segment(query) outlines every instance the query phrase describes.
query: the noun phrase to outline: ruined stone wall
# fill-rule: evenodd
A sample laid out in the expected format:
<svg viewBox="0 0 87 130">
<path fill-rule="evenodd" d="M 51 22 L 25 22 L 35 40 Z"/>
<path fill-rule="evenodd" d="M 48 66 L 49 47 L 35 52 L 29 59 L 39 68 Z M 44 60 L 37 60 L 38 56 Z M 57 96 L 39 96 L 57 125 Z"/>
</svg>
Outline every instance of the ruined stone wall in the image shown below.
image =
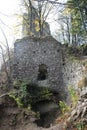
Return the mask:
<svg viewBox="0 0 87 130">
<path fill-rule="evenodd" d="M 54 39 L 50 36 L 49 37 L 39 38 L 31 36 L 29 37 L 27 37 L 20 40 L 17 40 L 14 45 L 14 78 L 19 79 L 26 79 L 39 84 L 41 86 L 49 87 L 51 90 L 56 91 L 61 95 L 61 97 L 67 100 L 69 95 L 68 88 L 70 86 L 74 88 L 76 90 L 78 90 L 78 85 L 79 81 L 83 79 L 85 77 L 87 77 L 87 74 L 84 73 L 85 68 L 82 62 L 81 61 L 71 57 L 72 56 L 66 57 L 66 56 L 64 51 L 60 43 L 59 43 Z M 43 80 L 38 79 L 39 71 L 39 66 L 41 65 L 45 65 L 47 69 L 47 75 L 45 79 Z"/>
<path fill-rule="evenodd" d="M 81 95 L 86 93 L 87 91 L 87 70 L 86 65 L 87 67 L 87 61 L 86 61 L 84 66 L 84 61 L 81 60 L 77 58 L 70 55 L 66 56 L 66 51 L 65 53 L 63 49 L 62 59 L 62 63 L 61 66 L 62 64 L 61 68 L 62 68 L 61 70 L 63 82 L 63 84 L 62 88 L 66 89 L 65 90 L 66 95 L 66 99 L 65 101 L 69 104 L 71 103 L 71 99 L 70 101 L 71 97 L 70 94 L 71 88 L 73 88 L 77 94 Z"/>
<path fill-rule="evenodd" d="M 63 76 L 63 80 L 66 85 L 67 86 L 71 86 L 75 88 L 76 90 L 78 86 L 79 85 L 77 85 L 79 80 L 84 76 L 83 71 L 84 67 L 82 63 L 78 60 L 75 60 L 69 58 L 65 59 L 65 60 L 62 70 Z"/>
<path fill-rule="evenodd" d="M 38 24 L 39 20 L 39 17 L 36 11 L 35 12 L 35 8 L 33 8 L 32 17 L 32 21 L 31 18 L 31 14 L 29 13 L 30 14 L 24 13 L 23 15 L 23 19 L 22 32 L 22 37 L 28 36 L 29 35 L 40 36 L 39 22 Z M 49 24 L 45 21 L 43 24 L 43 30 L 42 34 L 43 36 L 47 36 L 51 35 L 50 28 Z M 30 28 L 30 26 L 32 23 L 32 28 Z"/>
<path fill-rule="evenodd" d="M 58 92 L 61 93 L 61 90 L 64 94 L 65 89 L 61 87 L 65 86 L 63 84 L 62 68 L 61 62 L 62 64 L 62 59 L 61 44 L 59 43 L 54 39 L 50 36 L 48 37 L 42 38 L 30 37 L 24 38 L 20 40 L 19 41 L 18 39 L 14 45 L 14 77 L 18 79 L 25 79 L 30 80 L 39 84 L 49 87 L 53 90 Z M 46 65 L 47 69 L 47 76 L 45 80 L 38 80 L 39 66 L 39 65 L 43 64 Z"/>
<path fill-rule="evenodd" d="M 67 87 L 72 87 L 78 92 L 81 94 L 85 93 L 86 91 L 87 93 L 87 67 L 86 69 L 87 65 L 87 60 L 82 60 L 77 58 L 77 59 L 74 57 L 70 56 L 67 58 L 65 58 L 65 60 L 62 65 L 62 71 L 63 81 L 67 89 L 69 88 Z"/>
</svg>

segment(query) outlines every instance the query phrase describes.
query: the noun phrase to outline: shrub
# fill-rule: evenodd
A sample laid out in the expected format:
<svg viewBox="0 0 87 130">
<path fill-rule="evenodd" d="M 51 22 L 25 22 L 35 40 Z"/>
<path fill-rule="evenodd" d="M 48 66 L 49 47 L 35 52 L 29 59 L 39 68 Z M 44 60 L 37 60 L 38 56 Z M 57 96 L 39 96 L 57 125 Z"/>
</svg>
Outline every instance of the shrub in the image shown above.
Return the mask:
<svg viewBox="0 0 87 130">
<path fill-rule="evenodd" d="M 14 95 L 15 94 L 10 94 L 10 96 L 12 96 L 17 102 L 19 106 L 27 107 L 32 105 L 40 101 L 47 100 L 52 100 L 52 94 L 50 90 L 46 87 L 40 87 L 36 84 L 31 82 L 32 81 L 21 81 L 19 82 L 20 81 L 16 82 L 15 86 L 19 86 L 20 84 L 20 87 L 15 87 L 18 88 L 17 91 L 18 93 Z"/>
<path fill-rule="evenodd" d="M 77 93 L 72 86 L 69 86 L 68 88 L 70 95 L 73 107 L 74 106 L 78 103 L 77 102 L 79 97 L 78 97 Z"/>
<path fill-rule="evenodd" d="M 70 108 L 65 102 L 61 101 L 59 101 L 59 104 L 62 114 L 66 114 L 64 113 L 70 110 Z"/>
</svg>

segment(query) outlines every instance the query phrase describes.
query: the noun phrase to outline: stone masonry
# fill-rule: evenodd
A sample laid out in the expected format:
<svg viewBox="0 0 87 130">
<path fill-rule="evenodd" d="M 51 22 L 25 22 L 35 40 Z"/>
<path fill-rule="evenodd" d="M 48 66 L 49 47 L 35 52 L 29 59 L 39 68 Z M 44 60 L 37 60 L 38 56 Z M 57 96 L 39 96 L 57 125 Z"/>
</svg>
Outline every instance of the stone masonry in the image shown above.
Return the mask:
<svg viewBox="0 0 87 130">
<path fill-rule="evenodd" d="M 80 80 L 85 78 L 87 75 L 84 73 L 83 73 L 85 69 L 84 66 L 80 60 L 71 59 L 68 57 L 66 57 L 63 47 L 60 43 L 50 36 L 39 38 L 33 36 L 29 36 L 19 40 L 17 40 L 14 45 L 14 71 L 13 75 L 15 79 L 28 80 L 29 80 L 36 83 L 41 86 L 48 87 L 53 91 L 55 91 L 64 99 L 68 100 L 69 98 L 68 86 L 70 86 L 74 88 L 74 89 L 78 91 L 78 84 Z"/>
<path fill-rule="evenodd" d="M 62 57 L 61 44 L 53 38 L 50 36 L 44 37 L 46 38 L 39 38 L 31 36 L 24 38 L 20 40 L 17 40 L 14 45 L 14 78 L 19 79 L 23 79 L 29 80 L 33 82 L 37 83 L 43 86 L 49 87 L 51 90 L 56 91 L 60 94 L 62 93 L 64 94 L 65 92 L 63 91 L 65 91 L 63 87 L 62 69 Z M 42 73 L 42 77 L 40 80 L 40 73 Z M 40 66 L 42 66 L 42 70 L 41 71 Z M 46 72 L 46 76 L 45 73 L 43 76 L 43 74 L 45 72 Z M 44 69 L 45 68 L 45 70 Z"/>
</svg>

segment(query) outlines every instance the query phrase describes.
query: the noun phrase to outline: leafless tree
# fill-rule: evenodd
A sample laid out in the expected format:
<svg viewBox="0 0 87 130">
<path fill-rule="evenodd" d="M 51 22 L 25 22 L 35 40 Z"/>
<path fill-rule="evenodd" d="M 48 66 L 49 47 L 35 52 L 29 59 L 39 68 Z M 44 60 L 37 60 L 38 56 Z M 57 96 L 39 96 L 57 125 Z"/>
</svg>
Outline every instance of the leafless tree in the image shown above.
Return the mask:
<svg viewBox="0 0 87 130">
<path fill-rule="evenodd" d="M 32 0 L 26 0 L 28 1 L 24 0 L 24 4 L 26 8 L 27 12 L 26 12 L 28 15 L 28 19 L 27 20 L 24 18 L 27 24 L 31 31 L 32 31 L 35 25 L 32 23 L 34 23 L 33 19 L 34 21 L 33 17 L 35 17 L 32 15 L 36 15 L 36 19 L 37 17 L 39 28 L 38 26 L 39 30 L 38 28 L 39 32 L 39 35 L 42 36 L 43 35 L 43 31 L 44 25 L 53 7 L 54 6 L 50 3 L 48 2 L 50 1 L 36 1 L 37 3 L 35 8 L 32 2 Z"/>
<path fill-rule="evenodd" d="M 8 40 L 5 33 L 1 27 L 0 26 L 1 33 L 2 33 L 5 40 L 5 43 L 4 43 L 0 41 L 0 53 L 2 57 L 4 70 L 3 70 L 6 74 L 7 82 L 7 86 L 11 87 L 10 86 L 10 85 L 12 77 L 12 63 L 10 53 L 9 45 Z"/>
</svg>

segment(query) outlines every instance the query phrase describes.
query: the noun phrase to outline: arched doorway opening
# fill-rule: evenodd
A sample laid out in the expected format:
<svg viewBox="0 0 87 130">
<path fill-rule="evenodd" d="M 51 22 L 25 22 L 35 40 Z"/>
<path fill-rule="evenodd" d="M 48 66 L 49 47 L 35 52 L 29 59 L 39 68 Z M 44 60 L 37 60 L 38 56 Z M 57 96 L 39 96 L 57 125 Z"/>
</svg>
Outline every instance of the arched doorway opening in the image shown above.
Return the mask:
<svg viewBox="0 0 87 130">
<path fill-rule="evenodd" d="M 38 80 L 46 80 L 48 75 L 47 70 L 47 66 L 45 64 L 41 64 L 40 66 L 39 64 L 38 75 Z"/>
</svg>

